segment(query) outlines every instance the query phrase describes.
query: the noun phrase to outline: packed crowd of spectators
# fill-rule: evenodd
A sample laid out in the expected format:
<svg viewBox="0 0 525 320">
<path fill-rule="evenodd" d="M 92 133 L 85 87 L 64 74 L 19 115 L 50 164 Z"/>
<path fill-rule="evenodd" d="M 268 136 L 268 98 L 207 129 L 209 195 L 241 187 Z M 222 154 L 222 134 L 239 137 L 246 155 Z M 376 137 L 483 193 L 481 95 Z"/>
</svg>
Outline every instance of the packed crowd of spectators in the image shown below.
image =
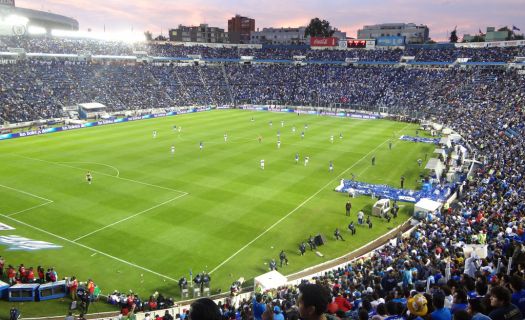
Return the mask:
<svg viewBox="0 0 525 320">
<path fill-rule="evenodd" d="M 79 62 L 54 62 L 33 60 L 0 65 L 0 69 L 5 77 L 0 78 L 0 97 L 4 102 L 0 107 L 0 119 L 12 122 L 54 118 L 64 116 L 63 108 L 85 102 L 98 102 L 108 106 L 108 111 L 135 110 L 153 108 L 169 108 L 177 106 L 250 104 L 270 104 L 324 106 L 342 105 L 354 109 L 376 110 L 385 106 L 390 113 L 403 113 L 418 117 L 427 114 L 441 115 L 437 110 L 442 110 L 471 113 L 487 106 L 495 110 L 501 109 L 500 104 L 521 101 L 524 82 L 523 77 L 516 72 L 500 69 L 421 69 L 378 67 L 357 68 L 323 64 L 312 64 L 301 66 L 290 64 L 264 64 L 242 65 L 235 63 L 198 66 L 99 64 Z"/>
<path fill-rule="evenodd" d="M 221 59 L 238 59 L 242 56 L 252 56 L 256 59 L 273 60 L 292 60 L 294 56 L 305 56 L 306 60 L 323 61 L 343 61 L 347 58 L 355 58 L 366 61 L 383 61 L 398 62 L 402 56 L 414 56 L 416 61 L 428 61 L 453 62 L 458 58 L 471 58 L 471 61 L 486 62 L 507 62 L 512 61 L 514 57 L 525 57 L 525 46 L 511 47 L 476 48 L 444 48 L 439 46 L 431 47 L 409 47 L 402 49 L 384 50 L 380 49 L 374 50 L 357 49 L 349 50 L 334 50 L 328 49 L 314 50 L 306 46 L 296 46 L 292 47 L 280 46 L 275 46 L 260 48 L 231 47 L 223 48 L 215 48 L 204 46 L 192 46 L 174 45 L 170 43 L 140 42 L 130 43 L 119 41 L 103 41 L 99 40 L 43 37 L 23 37 L 1 36 L 0 41 L 0 51 L 6 51 L 10 48 L 24 48 L 26 52 L 41 53 L 80 54 L 78 53 L 88 52 L 94 55 L 133 55 L 136 51 L 146 52 L 152 56 L 186 58 L 190 55 L 199 55 L 204 58 Z"/>
</svg>

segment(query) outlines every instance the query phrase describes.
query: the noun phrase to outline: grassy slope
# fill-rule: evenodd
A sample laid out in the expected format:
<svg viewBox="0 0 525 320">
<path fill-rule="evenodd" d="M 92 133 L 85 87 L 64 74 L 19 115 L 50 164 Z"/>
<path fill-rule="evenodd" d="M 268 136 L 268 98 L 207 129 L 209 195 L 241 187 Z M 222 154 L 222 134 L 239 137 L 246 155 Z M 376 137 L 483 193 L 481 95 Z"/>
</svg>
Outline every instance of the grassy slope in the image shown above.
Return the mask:
<svg viewBox="0 0 525 320">
<path fill-rule="evenodd" d="M 400 175 L 405 174 L 407 187 L 414 188 L 419 171 L 415 160 L 431 152 L 433 146 L 403 142 L 393 139 L 394 149 L 389 151 L 387 140 L 402 133 L 411 134 L 414 127 L 401 123 L 238 111 L 216 111 L 107 126 L 0 142 L 0 184 L 50 199 L 55 202 L 13 216 L 17 221 L 0 215 L 0 221 L 18 229 L 10 233 L 63 245 L 63 249 L 32 252 L 7 251 L 2 247 L 0 252 L 10 264 L 56 266 L 60 276 L 75 275 L 81 279 L 94 278 L 104 291 L 132 289 L 146 295 L 157 290 L 169 295 L 179 295 L 172 280 L 188 274 L 190 268 L 195 272 L 214 269 L 240 249 L 241 251 L 212 274 L 213 287 L 227 288 L 232 281 L 242 276 L 249 279 L 268 270 L 264 264 L 282 249 L 288 252 L 290 263 L 282 272 L 288 274 L 325 260 L 311 254 L 301 258 L 297 254 L 297 244 L 311 234 L 322 232 L 330 241 L 321 250 L 327 259 L 335 258 L 379 236 L 401 220 L 387 224 L 376 219 L 373 230 L 358 229 L 358 236 L 350 239 L 345 227 L 350 220 L 344 214 L 345 195 L 332 191 L 341 177 L 348 178 L 352 172 L 362 181 L 398 185 Z M 41 199 L 1 187 L 0 214 L 7 215 L 46 202 Z M 369 210 L 372 201 L 365 196 L 353 200 L 353 213 L 362 208 Z M 24 315 L 58 310 L 40 303 L 28 309 Z M 139 215 L 81 239 L 76 244 L 70 241 L 135 214 Z M 346 242 L 331 241 L 335 226 L 345 230 Z M 93 171 L 94 183 L 87 186 L 83 177 L 88 169 Z M 276 147 L 276 131 L 281 130 L 281 150 Z M 299 137 L 305 123 L 309 125 L 304 141 Z M 266 159 L 266 171 L 259 170 L 259 159 Z M 181 134 L 172 131 L 173 123 L 183 127 Z M 311 157 L 307 168 L 301 162 L 305 154 Z M 335 172 L 328 173 L 329 160 L 334 160 Z M 302 157 L 299 166 L 293 161 L 296 151 Z M 372 153 L 376 155 L 376 167 L 369 166 Z M 173 143 L 177 148 L 173 157 L 169 150 Z M 204 141 L 204 150 L 199 152 L 198 141 Z M 165 277 L 138 268 L 130 264 L 141 266 Z M 152 129 L 160 132 L 156 139 L 152 138 Z M 230 140 L 225 143 L 222 136 L 227 131 Z M 332 145 L 328 139 L 332 133 L 335 139 Z M 1 304 L 0 315 L 8 309 Z M 285 128 L 280 128 L 280 120 L 285 120 Z M 263 136 L 263 143 L 256 142 L 259 135 Z M 172 189 L 188 192 L 186 196 Z M 36 230 L 22 223 L 42 228 Z M 297 129 L 294 135 L 291 129 L 294 124 Z M 165 202 L 162 206 L 142 212 Z M 260 234 L 274 225 L 266 234 Z M 338 139 L 341 131 L 345 138 Z M 102 253 L 122 259 L 117 260 Z"/>
</svg>

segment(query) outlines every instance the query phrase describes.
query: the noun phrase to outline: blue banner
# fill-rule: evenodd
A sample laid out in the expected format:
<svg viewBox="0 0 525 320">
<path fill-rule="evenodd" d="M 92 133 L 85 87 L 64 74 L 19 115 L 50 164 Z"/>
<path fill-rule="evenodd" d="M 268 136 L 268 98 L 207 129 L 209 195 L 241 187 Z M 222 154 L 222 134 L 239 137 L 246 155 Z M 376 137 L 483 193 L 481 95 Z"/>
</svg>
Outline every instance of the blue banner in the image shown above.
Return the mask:
<svg viewBox="0 0 525 320">
<path fill-rule="evenodd" d="M 355 181 L 349 180 L 342 180 L 341 185 L 335 190 L 337 191 L 347 193 L 351 191 L 358 195 L 374 195 L 375 197 L 379 197 L 383 199 L 387 198 L 393 200 L 405 202 L 415 203 L 424 198 L 428 198 L 440 202 L 444 202 L 448 198 L 455 188 L 455 184 L 447 184 L 443 186 L 439 185 L 433 186 L 429 184 L 425 184 L 423 190 L 417 190 L 399 189 L 386 185 L 378 185 Z"/>
<path fill-rule="evenodd" d="M 5 134 L 0 134 L 0 141 L 10 139 L 31 136 L 76 129 L 119 123 L 146 119 L 161 118 L 159 117 L 174 116 L 180 114 L 207 111 L 211 110 L 211 107 L 202 107 L 200 108 L 194 108 L 185 110 L 181 110 L 178 112 L 170 112 L 166 113 L 152 114 L 122 118 L 108 119 L 95 122 L 89 122 L 81 124 L 63 126 L 63 127 L 46 128 L 44 129 L 13 133 Z"/>
<path fill-rule="evenodd" d="M 424 143 L 439 144 L 440 139 L 438 138 L 431 138 L 419 137 L 415 137 L 403 135 L 398 139 L 402 140 L 407 141 Z"/>
</svg>

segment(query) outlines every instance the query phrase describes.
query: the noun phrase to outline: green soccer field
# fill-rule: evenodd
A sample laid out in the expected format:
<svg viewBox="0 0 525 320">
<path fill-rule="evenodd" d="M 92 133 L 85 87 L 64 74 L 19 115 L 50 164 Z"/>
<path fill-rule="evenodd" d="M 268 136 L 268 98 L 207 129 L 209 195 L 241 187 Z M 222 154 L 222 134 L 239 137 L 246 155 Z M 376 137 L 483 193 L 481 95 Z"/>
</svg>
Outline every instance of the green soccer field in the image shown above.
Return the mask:
<svg viewBox="0 0 525 320">
<path fill-rule="evenodd" d="M 401 174 L 406 177 L 405 187 L 415 188 L 421 170 L 415 160 L 433 152 L 434 145 L 403 142 L 396 139 L 402 134 L 414 135 L 415 125 L 383 120 L 360 120 L 314 116 L 233 110 L 220 110 L 103 126 L 4 141 L 0 141 L 0 222 L 16 229 L 0 232 L 0 236 L 19 236 L 60 246 L 56 248 L 36 250 L 9 250 L 8 245 L 0 245 L 0 255 L 11 265 L 55 267 L 60 278 L 75 275 L 82 282 L 91 277 L 104 293 L 133 290 L 145 298 L 156 291 L 179 299 L 177 279 L 206 270 L 211 273 L 213 294 L 219 289 L 226 290 L 234 280 L 243 277 L 249 281 L 268 270 L 267 262 L 273 257 L 277 260 L 281 248 L 287 252 L 290 264 L 278 270 L 286 275 L 340 256 L 371 241 L 407 219 L 412 205 L 403 206 L 401 216 L 389 223 L 372 217 L 374 228 L 357 227 L 357 236 L 351 237 L 346 227 L 361 207 L 369 214 L 373 200 L 366 196 L 353 199 L 352 217 L 345 217 L 344 207 L 348 197 L 333 190 L 342 178 L 350 178 L 352 173 L 361 181 L 398 186 Z M 325 256 L 321 258 L 309 251 L 302 258 L 298 252 L 298 244 L 310 235 L 323 233 L 329 241 L 318 250 Z M 24 317 L 46 313 L 65 314 L 60 307 L 45 307 L 53 303 L 27 303 L 21 308 Z M 333 231 L 338 226 L 346 242 L 333 240 Z M 11 304 L 0 302 L 0 314 L 6 314 Z M 93 174 L 93 184 L 88 184 L 85 178 L 87 170 Z M 281 147 L 277 148 L 277 131 L 280 130 Z M 265 170 L 260 169 L 260 159 L 265 159 Z M 373 154 L 376 158 L 376 166 L 370 166 Z M 334 172 L 328 170 L 330 160 L 334 165 Z M 295 164 L 295 153 L 300 155 L 300 162 Z M 307 155 L 310 160 L 306 167 L 303 161 Z M 393 143 L 392 151 L 387 147 L 390 139 Z M 182 128 L 181 132 L 174 130 L 173 125 Z M 155 129 L 159 133 L 155 139 L 152 134 Z"/>
</svg>

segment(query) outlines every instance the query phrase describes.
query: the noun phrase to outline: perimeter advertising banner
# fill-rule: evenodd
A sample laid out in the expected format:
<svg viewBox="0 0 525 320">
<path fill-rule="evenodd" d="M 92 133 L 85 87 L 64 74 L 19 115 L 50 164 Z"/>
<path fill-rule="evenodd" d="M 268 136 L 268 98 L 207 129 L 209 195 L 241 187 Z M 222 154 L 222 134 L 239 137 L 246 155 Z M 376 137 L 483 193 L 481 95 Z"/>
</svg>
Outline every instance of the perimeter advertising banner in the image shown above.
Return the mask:
<svg viewBox="0 0 525 320">
<path fill-rule="evenodd" d="M 68 125 L 60 127 L 47 128 L 45 129 L 21 132 L 2 134 L 0 134 L 0 141 L 9 139 L 32 136 L 56 132 L 66 131 L 70 130 L 75 129 L 85 128 L 118 123 L 133 121 L 163 117 L 174 116 L 178 114 L 182 114 L 206 111 L 213 109 L 210 107 L 198 107 L 200 108 L 181 109 L 176 112 L 171 112 L 155 114 L 148 114 L 139 116 L 135 116 L 123 118 L 119 118 L 103 120 L 95 122 L 90 122 L 82 124 Z"/>
<path fill-rule="evenodd" d="M 338 45 L 338 38 L 334 37 L 311 37 L 310 40 L 310 46 L 315 47 L 333 47 Z"/>
</svg>

